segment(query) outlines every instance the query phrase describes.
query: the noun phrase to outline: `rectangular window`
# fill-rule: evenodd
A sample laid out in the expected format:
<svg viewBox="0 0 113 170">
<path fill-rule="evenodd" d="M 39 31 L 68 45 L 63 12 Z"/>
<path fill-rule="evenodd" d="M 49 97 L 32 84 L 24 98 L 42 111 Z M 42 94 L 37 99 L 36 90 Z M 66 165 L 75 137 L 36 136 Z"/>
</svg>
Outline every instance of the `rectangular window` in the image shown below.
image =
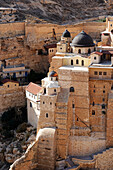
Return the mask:
<svg viewBox="0 0 113 170">
<path fill-rule="evenodd" d="M 92 110 L 92 115 L 95 115 L 95 110 Z"/>
<path fill-rule="evenodd" d="M 105 72 L 103 72 L 103 75 L 107 75 L 107 73 Z"/>
<path fill-rule="evenodd" d="M 102 75 L 102 72 L 99 72 L 99 75 Z"/>
<path fill-rule="evenodd" d="M 96 70 L 94 73 L 94 75 L 97 75 L 98 74 Z"/>
<path fill-rule="evenodd" d="M 30 107 L 32 107 L 32 103 L 30 101 Z"/>
<path fill-rule="evenodd" d="M 72 104 L 72 108 L 75 108 L 75 104 Z"/>
</svg>

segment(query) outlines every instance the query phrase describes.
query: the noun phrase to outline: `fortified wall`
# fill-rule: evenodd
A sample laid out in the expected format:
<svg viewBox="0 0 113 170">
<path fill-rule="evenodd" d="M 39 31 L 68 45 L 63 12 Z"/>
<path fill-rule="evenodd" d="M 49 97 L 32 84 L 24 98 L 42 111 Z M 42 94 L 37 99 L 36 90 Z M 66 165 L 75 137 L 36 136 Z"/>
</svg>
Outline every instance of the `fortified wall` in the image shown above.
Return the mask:
<svg viewBox="0 0 113 170">
<path fill-rule="evenodd" d="M 53 27 L 55 30 L 57 40 L 58 42 L 60 38 L 62 33 L 65 29 L 67 29 L 71 32 L 72 38 L 76 35 L 83 30 L 85 31 L 95 39 L 97 40 L 100 39 L 100 32 L 102 32 L 106 27 L 106 23 L 93 22 L 89 22 L 72 25 L 61 25 L 42 23 L 38 24 L 38 23 L 17 22 L 11 22 L 13 23 L 6 23 L 0 24 L 0 60 L 4 60 L 6 61 L 6 65 L 15 65 L 22 64 L 22 63 L 27 67 L 36 71 L 37 72 L 43 72 L 48 71 L 49 63 L 49 58 L 50 56 L 46 53 L 40 54 L 39 51 L 41 50 L 45 50 L 43 46 L 49 43 L 53 43 Z"/>
</svg>

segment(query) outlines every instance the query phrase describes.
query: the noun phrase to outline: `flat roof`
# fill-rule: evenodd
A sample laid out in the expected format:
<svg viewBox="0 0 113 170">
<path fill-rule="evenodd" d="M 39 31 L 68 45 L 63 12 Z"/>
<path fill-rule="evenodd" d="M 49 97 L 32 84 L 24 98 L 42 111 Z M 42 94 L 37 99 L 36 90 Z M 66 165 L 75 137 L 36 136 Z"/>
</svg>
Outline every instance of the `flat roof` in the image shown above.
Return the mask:
<svg viewBox="0 0 113 170">
<path fill-rule="evenodd" d="M 29 69 L 22 69 L 24 70 L 19 70 L 7 71 L 1 71 L 4 73 L 12 73 L 21 72 L 19 71 L 23 72 L 31 70 Z"/>
<path fill-rule="evenodd" d="M 79 71 L 83 71 L 88 72 L 88 67 L 74 66 L 63 66 L 58 69 L 62 70 L 66 70 Z"/>
</svg>

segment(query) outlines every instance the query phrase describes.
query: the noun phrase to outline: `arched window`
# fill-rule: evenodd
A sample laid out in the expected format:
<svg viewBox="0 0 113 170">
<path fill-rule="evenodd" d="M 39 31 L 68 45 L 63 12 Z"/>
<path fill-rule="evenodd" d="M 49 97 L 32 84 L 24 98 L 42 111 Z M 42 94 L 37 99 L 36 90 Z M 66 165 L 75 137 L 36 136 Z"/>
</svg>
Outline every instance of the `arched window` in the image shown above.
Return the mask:
<svg viewBox="0 0 113 170">
<path fill-rule="evenodd" d="M 113 84 L 111 87 L 111 90 L 113 90 Z"/>
<path fill-rule="evenodd" d="M 74 87 L 70 87 L 70 92 L 74 92 Z"/>
<path fill-rule="evenodd" d="M 76 63 L 77 64 L 79 64 L 79 60 L 77 58 Z"/>
<path fill-rule="evenodd" d="M 30 107 L 32 107 L 32 103 L 30 101 Z"/>
<path fill-rule="evenodd" d="M 48 118 L 48 113 L 46 113 L 46 118 Z"/>
<path fill-rule="evenodd" d="M 92 53 L 91 52 L 91 49 L 88 49 L 88 54 Z"/>
<path fill-rule="evenodd" d="M 93 103 L 93 107 L 95 105 L 94 101 Z"/>
<path fill-rule="evenodd" d="M 46 94 L 46 88 L 44 88 L 44 94 Z"/>
<path fill-rule="evenodd" d="M 82 60 L 82 66 L 84 66 L 84 60 Z"/>
<path fill-rule="evenodd" d="M 80 50 L 79 48 L 78 53 L 81 54 L 81 49 Z"/>
<path fill-rule="evenodd" d="M 73 60 L 71 60 L 71 65 L 73 65 Z"/>
</svg>

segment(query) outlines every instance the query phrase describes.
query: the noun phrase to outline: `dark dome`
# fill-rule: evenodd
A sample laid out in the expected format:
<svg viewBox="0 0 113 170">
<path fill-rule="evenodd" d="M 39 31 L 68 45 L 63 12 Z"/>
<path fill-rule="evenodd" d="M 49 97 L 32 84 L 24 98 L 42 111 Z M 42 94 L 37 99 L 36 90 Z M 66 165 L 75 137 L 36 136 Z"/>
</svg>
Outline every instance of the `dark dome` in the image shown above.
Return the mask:
<svg viewBox="0 0 113 170">
<path fill-rule="evenodd" d="M 71 46 L 80 47 L 91 47 L 95 45 L 93 42 L 93 39 L 87 34 L 83 31 L 81 32 L 76 36 L 75 37 L 72 42 L 71 45 Z"/>
<path fill-rule="evenodd" d="M 49 75 L 49 77 L 58 77 L 58 75 L 55 71 L 51 71 Z"/>
<path fill-rule="evenodd" d="M 62 37 L 67 37 L 65 38 L 71 37 L 70 33 L 67 29 L 63 32 Z"/>
</svg>

